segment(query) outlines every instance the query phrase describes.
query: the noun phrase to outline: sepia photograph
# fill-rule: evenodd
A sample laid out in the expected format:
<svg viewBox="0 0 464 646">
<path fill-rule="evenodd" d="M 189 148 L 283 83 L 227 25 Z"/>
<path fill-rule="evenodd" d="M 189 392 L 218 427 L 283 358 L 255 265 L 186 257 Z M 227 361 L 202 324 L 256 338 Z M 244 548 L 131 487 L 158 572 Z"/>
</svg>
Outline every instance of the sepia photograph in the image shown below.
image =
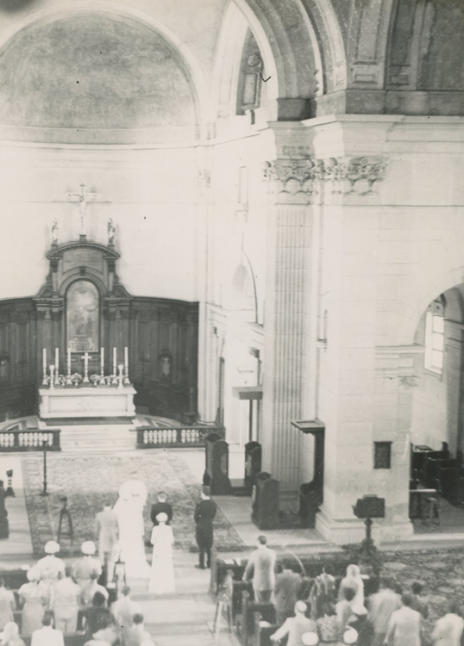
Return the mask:
<svg viewBox="0 0 464 646">
<path fill-rule="evenodd" d="M 0 0 L 0 623 L 1 646 L 464 646 L 464 0 Z"/>
</svg>

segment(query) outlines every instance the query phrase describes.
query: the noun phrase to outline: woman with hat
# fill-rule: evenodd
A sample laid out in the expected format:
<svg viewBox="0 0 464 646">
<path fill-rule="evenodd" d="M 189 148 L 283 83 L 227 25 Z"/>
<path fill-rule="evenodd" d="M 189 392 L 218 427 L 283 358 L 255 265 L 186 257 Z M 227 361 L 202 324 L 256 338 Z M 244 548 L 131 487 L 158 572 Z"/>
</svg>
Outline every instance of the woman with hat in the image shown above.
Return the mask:
<svg viewBox="0 0 464 646">
<path fill-rule="evenodd" d="M 84 541 L 81 546 L 82 557 L 75 562 L 72 569 L 72 574 L 74 579 L 83 590 L 90 582 L 92 573 L 97 571 L 98 577 L 101 575 L 102 569 L 100 560 L 94 556 L 96 552 L 96 545 L 91 541 Z"/>
<path fill-rule="evenodd" d="M 35 567 L 28 569 L 27 575 L 28 583 L 23 584 L 19 589 L 18 593 L 21 605 L 23 603 L 22 611 L 21 630 L 23 637 L 30 637 L 35 630 L 41 628 L 43 615 L 48 606 L 50 600 L 48 590 L 46 586 L 39 582 L 39 570 Z"/>
<path fill-rule="evenodd" d="M 59 577 L 64 575 L 65 568 L 64 563 L 61 559 L 56 556 L 60 549 L 60 547 L 58 543 L 54 541 L 49 541 L 45 544 L 44 549 L 46 556 L 39 560 L 36 565 L 39 575 L 39 579 L 49 584 L 53 584 Z"/>
<path fill-rule="evenodd" d="M 172 551 L 173 539 L 172 528 L 166 524 L 169 516 L 165 513 L 161 512 L 156 517 L 158 524 L 153 527 L 151 538 L 151 542 L 153 546 L 153 553 L 151 575 L 149 585 L 149 592 L 156 594 L 172 594 L 175 590 L 173 559 Z"/>
</svg>

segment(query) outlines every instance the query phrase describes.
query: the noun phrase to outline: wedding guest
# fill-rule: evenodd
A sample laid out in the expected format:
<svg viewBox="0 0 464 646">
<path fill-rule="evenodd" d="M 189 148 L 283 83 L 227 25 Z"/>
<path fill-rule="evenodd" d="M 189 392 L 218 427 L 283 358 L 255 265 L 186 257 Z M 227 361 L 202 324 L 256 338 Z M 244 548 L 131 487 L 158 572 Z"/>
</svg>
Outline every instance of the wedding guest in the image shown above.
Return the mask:
<svg viewBox="0 0 464 646">
<path fill-rule="evenodd" d="M 145 630 L 144 623 L 144 618 L 142 614 L 138 613 L 133 616 L 133 625 L 128 631 L 126 639 L 125 646 L 155 646 L 155 645 L 149 633 Z"/>
<path fill-rule="evenodd" d="M 159 513 L 163 513 L 167 514 L 167 519 L 166 524 L 169 525 L 173 517 L 173 512 L 172 505 L 167 502 L 167 496 L 165 492 L 159 492 L 157 496 L 157 502 L 151 506 L 150 517 L 154 525 L 158 525 L 159 521 L 157 520 L 157 516 Z"/>
<path fill-rule="evenodd" d="M 53 612 L 49 611 L 45 611 L 42 620 L 42 627 L 33 632 L 31 642 L 31 646 L 64 646 L 64 641 L 62 632 L 53 628 Z"/>
<path fill-rule="evenodd" d="M 90 580 L 81 591 L 80 602 L 80 606 L 85 607 L 91 605 L 94 596 L 97 592 L 103 596 L 106 602 L 108 599 L 108 591 L 102 586 L 97 582 L 99 576 L 98 571 L 92 571 L 90 576 Z"/>
<path fill-rule="evenodd" d="M 2 646 L 25 646 L 24 642 L 19 635 L 19 629 L 18 625 L 14 622 L 8 622 L 4 627 L 1 642 L 0 642 Z"/>
<path fill-rule="evenodd" d="M 65 634 L 75 632 L 77 628 L 77 622 L 81 589 L 79 585 L 71 578 L 72 569 L 70 565 L 66 565 L 64 578 L 58 580 L 54 588 L 53 602 L 52 607 L 54 612 L 56 628 Z"/>
<path fill-rule="evenodd" d="M 370 596 L 368 606 L 368 617 L 373 629 L 373 637 L 372 646 L 382 646 L 385 640 L 389 622 L 392 614 L 401 607 L 401 601 L 400 597 L 393 589 L 393 582 L 388 578 L 382 578 L 380 582 L 380 588 L 378 592 Z"/>
<path fill-rule="evenodd" d="M 337 622 L 339 639 L 342 639 L 342 637 L 349 624 L 350 619 L 354 617 L 352 609 L 352 602 L 355 596 L 355 592 L 353 588 L 348 587 L 343 590 L 343 598 L 336 603 L 335 609 L 337 618 Z"/>
<path fill-rule="evenodd" d="M 243 576 L 244 581 L 252 580 L 255 601 L 263 603 L 270 602 L 273 594 L 275 583 L 275 575 L 276 553 L 267 547 L 267 539 L 264 535 L 260 535 L 257 540 L 257 548 L 249 557 Z"/>
<path fill-rule="evenodd" d="M 109 611 L 107 615 L 101 615 L 98 620 L 95 631 L 88 642 L 87 640 L 83 646 L 111 646 L 114 644 L 119 643 L 119 637 L 117 628 Z"/>
<path fill-rule="evenodd" d="M 132 626 L 133 620 L 133 616 L 138 613 L 140 613 L 140 606 L 130 598 L 130 594 L 131 590 L 129 586 L 125 585 L 121 591 L 121 597 L 114 602 L 111 607 L 111 612 L 115 620 L 118 627 L 120 628 L 122 637 L 122 642 L 125 643 L 125 635 L 128 629 Z"/>
<path fill-rule="evenodd" d="M 352 588 L 355 593 L 352 603 L 352 609 L 355 614 L 359 616 L 366 615 L 367 611 L 364 605 L 364 583 L 360 573 L 359 565 L 351 564 L 347 568 L 346 575 L 340 583 L 338 600 L 342 600 L 344 591 L 347 588 Z"/>
<path fill-rule="evenodd" d="M 275 576 L 274 599 L 274 603 L 276 611 L 276 620 L 279 625 L 283 623 L 285 619 L 292 615 L 297 598 L 301 585 L 301 576 L 292 569 L 291 565 L 285 563 L 280 567 L 281 571 Z"/>
<path fill-rule="evenodd" d="M 464 628 L 464 619 L 460 616 L 458 604 L 454 601 L 449 603 L 448 612 L 436 621 L 431 637 L 435 646 L 460 646 Z"/>
<path fill-rule="evenodd" d="M 195 529 L 195 536 L 199 552 L 199 562 L 197 566 L 202 569 L 211 567 L 211 551 L 213 543 L 214 528 L 213 527 L 213 521 L 216 514 L 216 503 L 210 497 L 210 488 L 204 485 L 201 495 L 201 501 L 196 505 L 194 513 Z M 205 563 L 205 556 L 206 558 L 206 566 Z"/>
<path fill-rule="evenodd" d="M 335 609 L 331 603 L 327 601 L 322 610 L 322 615 L 316 622 L 318 634 L 321 642 L 328 643 L 337 642 L 339 635 L 338 621 Z"/>
<path fill-rule="evenodd" d="M 72 574 L 74 579 L 83 590 L 89 583 L 92 577 L 92 573 L 97 572 L 97 579 L 101 575 L 102 567 L 100 560 L 95 558 L 96 546 L 92 541 L 84 541 L 81 546 L 82 557 L 75 562 L 72 569 Z"/>
<path fill-rule="evenodd" d="M 36 565 L 39 575 L 39 579 L 51 587 L 57 581 L 59 574 L 64 575 L 65 566 L 63 560 L 57 557 L 56 555 L 60 550 L 60 545 L 54 541 L 49 541 L 45 544 L 44 549 L 46 556 L 39 560 Z"/>
<path fill-rule="evenodd" d="M 270 636 L 271 641 L 276 642 L 288 636 L 287 642 L 287 646 L 301 646 L 302 642 L 301 638 L 304 633 L 317 633 L 317 628 L 316 624 L 312 619 L 308 619 L 305 615 L 307 611 L 307 607 L 305 603 L 301 601 L 297 601 L 294 608 L 295 616 L 293 617 L 287 618 L 280 628 Z"/>
<path fill-rule="evenodd" d="M 14 617 L 13 613 L 16 607 L 14 595 L 12 591 L 8 590 L 5 586 L 5 582 L 3 578 L 4 577 L 0 577 L 0 629 L 4 629 L 3 628 L 7 622 L 12 622 Z"/>
<path fill-rule="evenodd" d="M 105 606 L 106 600 L 102 593 L 96 591 L 92 600 L 92 604 L 83 611 L 86 638 L 90 639 L 103 623 L 108 621 L 115 624 L 111 611 Z"/>
<path fill-rule="evenodd" d="M 175 581 L 173 559 L 173 544 L 174 540 L 171 526 L 166 525 L 168 518 L 167 513 L 161 512 L 156 517 L 158 524 L 153 527 L 151 537 L 151 541 L 153 548 L 151 574 L 149 582 L 149 592 L 156 594 L 172 594 L 175 590 Z"/>
<path fill-rule="evenodd" d="M 117 546 L 119 533 L 117 516 L 110 505 L 105 505 L 102 511 L 96 514 L 96 531 L 98 539 L 98 556 L 104 570 L 104 581 L 105 585 L 113 579 L 114 565 L 116 561 L 117 553 Z"/>
<path fill-rule="evenodd" d="M 420 646 L 420 639 L 421 617 L 420 613 L 411 608 L 412 598 L 410 594 L 404 593 L 401 598 L 402 605 L 400 609 L 394 611 L 391 616 L 388 627 L 385 641 L 391 646 Z"/>
<path fill-rule="evenodd" d="M 39 629 L 42 625 L 42 620 L 44 613 L 50 602 L 50 590 L 48 586 L 39 582 L 39 572 L 37 568 L 33 567 L 28 570 L 27 575 L 28 583 L 23 584 L 18 591 L 20 602 L 22 606 L 21 625 L 21 634 L 25 637 L 30 637 L 35 630 Z"/>
<path fill-rule="evenodd" d="M 422 615 L 423 618 L 427 618 L 429 613 L 428 606 L 426 601 L 422 595 L 423 588 L 422 584 L 416 581 L 412 583 L 411 587 L 412 593 L 412 602 L 411 607 Z"/>
</svg>

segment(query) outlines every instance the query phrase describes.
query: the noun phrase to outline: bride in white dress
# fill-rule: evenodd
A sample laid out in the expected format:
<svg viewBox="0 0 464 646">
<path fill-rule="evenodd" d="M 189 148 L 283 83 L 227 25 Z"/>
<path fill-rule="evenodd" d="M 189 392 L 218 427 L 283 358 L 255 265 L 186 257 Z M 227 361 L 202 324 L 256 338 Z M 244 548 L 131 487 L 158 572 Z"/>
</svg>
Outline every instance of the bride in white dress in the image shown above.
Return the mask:
<svg viewBox="0 0 464 646">
<path fill-rule="evenodd" d="M 129 480 L 122 484 L 119 490 L 119 497 L 114 507 L 118 522 L 120 559 L 125 563 L 126 576 L 133 578 L 147 578 L 149 574 L 149 567 L 145 557 L 144 538 L 144 524 L 143 511 L 147 495 L 146 487 L 143 482 L 136 480 Z"/>
<path fill-rule="evenodd" d="M 174 593 L 175 589 L 173 558 L 173 533 L 171 527 L 166 524 L 168 517 L 164 512 L 157 514 L 156 519 L 159 524 L 152 529 L 151 542 L 153 546 L 153 553 L 151 575 L 149 585 L 149 592 L 160 595 Z"/>
</svg>

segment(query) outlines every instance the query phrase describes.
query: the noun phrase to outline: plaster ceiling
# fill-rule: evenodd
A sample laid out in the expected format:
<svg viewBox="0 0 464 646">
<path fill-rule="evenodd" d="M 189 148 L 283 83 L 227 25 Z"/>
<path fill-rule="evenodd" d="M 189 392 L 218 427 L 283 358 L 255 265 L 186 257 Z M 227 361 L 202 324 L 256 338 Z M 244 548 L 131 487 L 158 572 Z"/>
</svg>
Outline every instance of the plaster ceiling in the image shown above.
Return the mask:
<svg viewBox="0 0 464 646">
<path fill-rule="evenodd" d="M 192 90 L 178 56 L 160 35 L 147 26 L 131 21 L 98 14 L 73 16 L 47 24 L 36 25 L 23 30 L 14 36 L 0 52 L 0 124 L 5 125 L 59 128 L 147 128 L 167 126 L 189 126 L 195 124 L 195 112 Z"/>
</svg>

